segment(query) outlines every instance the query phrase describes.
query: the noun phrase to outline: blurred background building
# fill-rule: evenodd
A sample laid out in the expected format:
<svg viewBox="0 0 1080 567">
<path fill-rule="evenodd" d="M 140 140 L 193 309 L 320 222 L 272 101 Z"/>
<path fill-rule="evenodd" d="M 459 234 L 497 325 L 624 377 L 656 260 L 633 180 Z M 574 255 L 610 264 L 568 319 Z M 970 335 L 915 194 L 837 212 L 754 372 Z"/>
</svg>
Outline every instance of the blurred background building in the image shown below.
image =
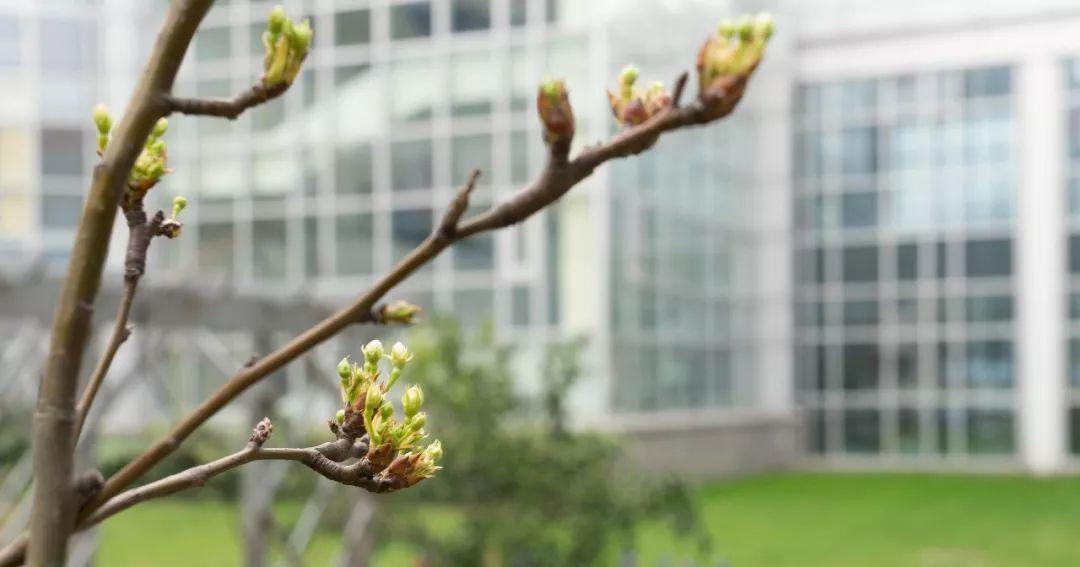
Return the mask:
<svg viewBox="0 0 1080 567">
<path fill-rule="evenodd" d="M 780 29 L 742 107 L 722 125 L 670 135 L 647 155 L 606 166 L 552 209 L 513 229 L 460 242 L 392 294 L 476 324 L 490 320 L 498 335 L 515 344 L 523 390 L 534 389 L 545 343 L 576 335 L 588 338 L 590 378 L 574 396 L 580 424 L 631 432 L 655 463 L 707 474 L 788 465 L 990 468 L 1053 472 L 1074 466 L 1080 439 L 1080 279 L 1080 228 L 1072 235 L 1080 192 L 1072 156 L 1080 156 L 1079 10 L 1069 2 L 936 2 L 617 0 L 285 0 L 287 11 L 312 17 L 316 46 L 289 93 L 234 120 L 177 117 L 167 135 L 173 172 L 155 192 L 159 207 L 181 192 L 191 200 L 183 239 L 155 246 L 149 283 L 229 290 L 238 297 L 303 299 L 316 309 L 349 299 L 423 239 L 472 167 L 485 171 L 473 201 L 476 211 L 505 198 L 543 168 L 544 150 L 533 108 L 536 83 L 546 74 L 566 78 L 578 120 L 577 148 L 615 131 L 603 93 L 626 62 L 639 64 L 645 80 L 670 80 L 693 64 L 699 43 L 721 17 L 764 9 L 776 11 Z M 12 289 L 62 271 L 94 157 L 89 108 L 99 100 L 121 109 L 160 18 L 160 2 L 101 0 L 94 2 L 0 2 L 0 70 L 7 79 L 0 111 L 0 262 L 12 282 L 0 287 L 0 314 L 15 312 Z M 188 55 L 175 91 L 186 95 L 229 96 L 256 81 L 262 58 L 261 32 L 271 3 L 233 0 L 214 7 Z M 166 374 L 189 377 L 185 399 L 198 400 L 228 365 L 170 362 Z M 235 327 L 219 347 L 244 352 L 255 339 Z M 265 341 L 292 325 L 268 313 L 260 323 Z M 174 339 L 171 354 L 181 360 L 185 340 Z"/>
</svg>

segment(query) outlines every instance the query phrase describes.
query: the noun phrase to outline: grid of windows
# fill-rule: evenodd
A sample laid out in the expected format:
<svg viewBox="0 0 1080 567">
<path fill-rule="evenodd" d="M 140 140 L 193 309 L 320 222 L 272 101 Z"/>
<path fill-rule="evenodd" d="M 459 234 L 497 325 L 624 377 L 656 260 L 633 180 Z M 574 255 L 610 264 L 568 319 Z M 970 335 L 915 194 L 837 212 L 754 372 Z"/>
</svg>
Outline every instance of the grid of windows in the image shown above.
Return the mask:
<svg viewBox="0 0 1080 567">
<path fill-rule="evenodd" d="M 750 238 L 739 220 L 745 218 L 739 193 L 747 145 L 725 143 L 741 126 L 735 118 L 723 127 L 684 132 L 663 139 L 649 153 L 611 164 L 612 193 L 611 254 L 611 321 L 613 353 L 613 406 L 616 411 L 642 411 L 707 408 L 751 403 L 753 393 L 749 391 L 753 345 L 746 330 L 752 328 L 748 283 L 739 277 L 751 273 Z"/>
<path fill-rule="evenodd" d="M 1011 455 L 1015 450 L 1014 297 L 1012 243 L 1016 173 L 1011 69 L 1004 66 L 804 85 L 798 87 L 795 115 L 795 368 L 800 400 L 808 414 L 808 446 L 817 453 L 859 455 Z"/>
<path fill-rule="evenodd" d="M 586 40 L 548 25 L 556 4 L 540 0 L 455 0 L 448 2 L 397 0 L 377 3 L 355 1 L 305 4 L 315 30 L 315 46 L 288 95 L 249 111 L 233 122 L 204 118 L 175 120 L 167 137 L 175 172 L 158 187 L 164 200 L 180 190 L 192 197 L 186 216 L 185 238 L 157 254 L 161 269 L 196 267 L 203 276 L 242 286 L 294 288 L 304 286 L 331 293 L 355 289 L 385 271 L 428 235 L 458 186 L 477 166 L 484 171 L 472 200 L 475 212 L 515 190 L 543 166 L 544 149 L 530 99 L 545 70 L 584 85 Z M 557 323 L 556 235 L 557 214 L 550 212 L 521 228 L 464 240 L 405 282 L 401 294 L 431 309 L 448 309 L 479 321 L 497 315 L 501 326 L 512 330 Z M 227 96 L 250 85 L 262 63 L 261 35 L 269 6 L 258 2 L 231 2 L 228 9 L 211 11 L 195 38 L 193 57 L 186 61 L 176 87 L 180 94 Z"/>
<path fill-rule="evenodd" d="M 88 112 L 97 98 L 97 74 L 96 7 L 74 7 L 62 14 L 42 7 L 40 15 L 34 6 L 9 7 L 0 9 L 0 69 L 6 80 L 4 105 L 8 112 L 0 112 L 0 256 L 14 251 L 14 257 L 40 258 L 50 270 L 59 270 L 65 265 L 83 199 L 94 154 Z"/>
</svg>

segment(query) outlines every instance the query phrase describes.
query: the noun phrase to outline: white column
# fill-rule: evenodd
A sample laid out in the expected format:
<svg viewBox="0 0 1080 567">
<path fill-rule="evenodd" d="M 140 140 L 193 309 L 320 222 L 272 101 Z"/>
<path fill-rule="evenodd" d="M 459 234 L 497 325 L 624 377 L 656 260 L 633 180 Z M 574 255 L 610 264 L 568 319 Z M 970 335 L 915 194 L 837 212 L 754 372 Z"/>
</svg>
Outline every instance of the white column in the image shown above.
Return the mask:
<svg viewBox="0 0 1080 567">
<path fill-rule="evenodd" d="M 1017 323 L 1016 327 L 1018 412 L 1019 418 L 1019 455 L 1024 465 L 1034 474 L 1050 474 L 1061 470 L 1066 461 L 1065 378 L 1065 278 L 1066 238 L 1064 228 L 1064 209 L 1066 205 L 1063 170 L 1064 115 L 1062 70 L 1060 60 L 1049 52 L 1033 53 L 1019 64 L 1015 78 L 1018 100 L 1017 136 L 1020 164 L 1016 239 L 1014 249 L 1014 270 L 1017 288 Z"/>
</svg>

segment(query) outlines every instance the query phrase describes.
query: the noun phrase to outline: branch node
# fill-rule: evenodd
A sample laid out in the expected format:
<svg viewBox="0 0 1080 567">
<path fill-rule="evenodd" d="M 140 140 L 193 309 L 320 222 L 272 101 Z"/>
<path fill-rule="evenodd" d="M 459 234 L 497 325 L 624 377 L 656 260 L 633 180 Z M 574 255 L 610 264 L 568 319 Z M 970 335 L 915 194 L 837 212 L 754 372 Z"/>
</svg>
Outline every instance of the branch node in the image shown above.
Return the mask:
<svg viewBox="0 0 1080 567">
<path fill-rule="evenodd" d="M 268 417 L 264 417 L 253 429 L 250 438 L 249 436 L 248 446 L 252 448 L 261 448 L 264 443 L 269 439 L 273 429 L 273 425 Z"/>
<path fill-rule="evenodd" d="M 459 188 L 457 193 L 451 202 L 441 221 L 439 226 L 436 231 L 435 236 L 448 242 L 452 242 L 456 239 L 458 224 L 467 209 L 471 192 L 474 190 L 476 182 L 482 171 L 478 168 L 473 170 L 465 184 Z"/>
</svg>

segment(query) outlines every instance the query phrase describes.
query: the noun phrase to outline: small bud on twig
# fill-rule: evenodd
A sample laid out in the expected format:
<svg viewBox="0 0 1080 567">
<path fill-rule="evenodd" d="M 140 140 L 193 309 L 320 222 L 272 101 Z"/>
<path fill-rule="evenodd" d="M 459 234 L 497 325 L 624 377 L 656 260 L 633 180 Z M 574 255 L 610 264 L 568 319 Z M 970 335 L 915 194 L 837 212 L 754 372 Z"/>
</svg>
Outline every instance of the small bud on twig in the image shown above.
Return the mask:
<svg viewBox="0 0 1080 567">
<path fill-rule="evenodd" d="M 420 385 L 411 385 L 402 396 L 402 405 L 406 417 L 411 418 L 417 415 L 421 408 L 423 403 L 423 393 Z"/>
<path fill-rule="evenodd" d="M 537 107 L 539 116 L 544 129 L 544 140 L 549 144 L 554 144 L 558 142 L 569 143 L 574 134 L 575 126 L 573 113 L 568 98 L 568 93 L 563 81 L 548 78 L 539 87 L 537 98 Z"/>
<path fill-rule="evenodd" d="M 384 323 L 412 324 L 416 322 L 417 316 L 423 311 L 420 307 L 403 300 L 397 300 L 382 307 L 380 311 L 380 319 Z"/>
<path fill-rule="evenodd" d="M 268 417 L 264 417 L 253 429 L 249 441 L 249 445 L 257 448 L 261 447 L 269 438 L 273 429 L 273 425 Z"/>
</svg>

